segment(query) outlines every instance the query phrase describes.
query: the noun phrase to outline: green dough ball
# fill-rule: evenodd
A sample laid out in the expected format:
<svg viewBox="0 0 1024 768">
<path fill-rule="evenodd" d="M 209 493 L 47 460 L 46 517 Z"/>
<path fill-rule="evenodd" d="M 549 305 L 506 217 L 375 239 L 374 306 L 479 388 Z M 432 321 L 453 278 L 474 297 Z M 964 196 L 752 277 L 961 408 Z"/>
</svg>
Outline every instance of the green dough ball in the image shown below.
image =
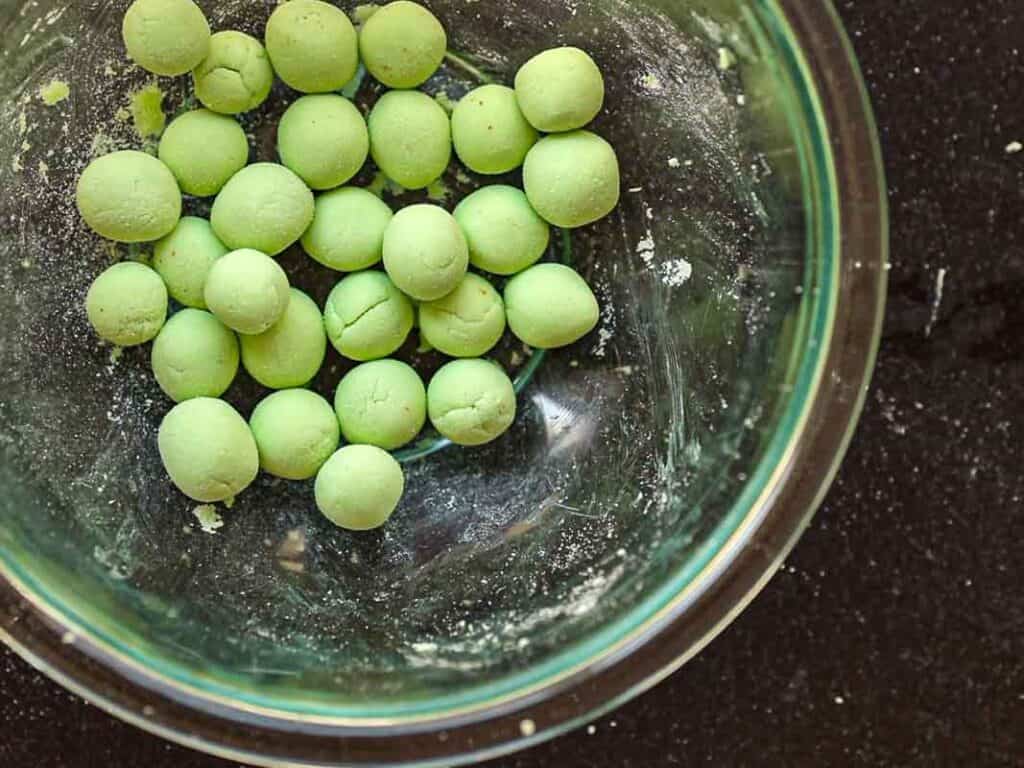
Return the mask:
<svg viewBox="0 0 1024 768">
<path fill-rule="evenodd" d="M 314 209 L 313 195 L 300 178 L 284 166 L 271 163 L 257 163 L 244 168 L 232 177 L 217 196 L 213 204 L 210 218 L 214 231 L 223 242 L 232 249 L 252 248 L 273 256 L 283 251 L 301 236 L 312 221 Z"/>
<path fill-rule="evenodd" d="M 414 311 L 411 302 L 395 286 L 385 273 L 371 270 L 352 274 L 341 280 L 330 293 L 325 306 L 324 319 L 327 334 L 333 346 L 345 357 L 359 361 L 371 360 L 387 356 L 399 348 L 404 342 L 413 325 Z"/>
<path fill-rule="evenodd" d="M 462 229 L 468 243 L 470 264 L 482 270 L 499 275 L 513 275 L 534 264 L 547 250 L 550 238 L 550 226 L 533 210 L 522 190 L 506 185 L 491 185 L 479 189 L 468 196 L 455 208 L 454 217 Z"/>
<path fill-rule="evenodd" d="M 435 16 L 420 4 L 399 0 L 381 7 L 364 23 L 359 36 L 360 53 L 365 67 L 378 81 L 391 88 L 404 89 L 413 88 L 423 83 L 438 69 L 446 53 L 447 40 L 444 28 Z"/>
<path fill-rule="evenodd" d="M 257 39 L 238 31 L 222 31 L 211 36 L 209 53 L 192 73 L 196 96 L 203 105 L 209 109 L 222 114 L 236 114 L 252 110 L 264 102 L 269 94 L 273 83 L 274 73 L 266 51 Z"/>
<path fill-rule="evenodd" d="M 208 221 L 197 217 L 184 216 L 172 231 L 154 245 L 153 267 L 163 279 L 171 297 L 185 306 L 205 309 L 204 288 L 209 270 L 214 262 L 228 252 L 228 248 L 216 237 Z"/>
<path fill-rule="evenodd" d="M 279 123 L 277 136 L 278 150 L 282 163 L 301 177 L 309 187 L 316 190 L 331 189 L 344 183 L 357 173 L 366 160 L 369 148 L 369 140 L 366 124 L 361 113 L 351 102 L 341 96 L 332 94 L 302 96 L 286 110 Z"/>
<path fill-rule="evenodd" d="M 526 120 L 519 108 L 514 90 L 505 86 L 490 84 L 475 89 L 459 100 L 452 113 L 451 126 L 454 149 L 460 160 L 470 169 L 481 174 L 498 174 L 510 171 L 520 166 L 529 150 L 538 139 L 537 131 Z"/>
<path fill-rule="evenodd" d="M 290 301 L 291 295 L 287 276 L 279 264 L 264 253 L 251 249 L 239 249 L 225 255 L 215 261 L 208 272 L 204 290 L 204 297 L 209 310 L 225 325 L 241 334 L 258 334 L 268 329 L 282 318 Z"/>
<path fill-rule="evenodd" d="M 237 495 L 255 479 L 259 468 L 258 450 L 251 431 L 243 418 L 231 405 L 219 399 L 200 397 L 178 403 L 164 418 L 158 431 L 158 447 L 165 468 L 175 486 L 192 499 L 203 502 L 223 501 Z"/>
<path fill-rule="evenodd" d="M 298 91 L 310 93 L 323 93 L 339 90 L 354 77 L 358 64 L 358 44 L 355 30 L 345 13 L 334 6 L 318 0 L 291 0 L 277 6 L 267 22 L 265 33 L 267 51 L 277 75 L 288 85 Z"/>
<path fill-rule="evenodd" d="M 404 476 L 400 465 L 389 453 L 372 445 L 348 445 L 338 451 L 321 467 L 315 482 L 315 501 L 321 513 L 337 526 L 350 530 L 359 531 L 371 530 L 384 524 L 394 511 L 404 491 Z"/>
<path fill-rule="evenodd" d="M 201 9 L 190 0 L 135 0 L 125 13 L 122 25 L 122 35 L 129 57 L 143 68 L 157 75 L 174 76 L 185 74 L 195 68 L 208 53 L 211 37 L 209 25 Z"/>
<path fill-rule="evenodd" d="M 439 369 L 429 383 L 427 397 L 429 418 L 436 430 L 456 444 L 474 446 L 490 442 L 505 432 L 514 421 L 516 410 L 516 398 L 511 380 L 497 364 L 483 359 L 464 359 L 450 362 Z"/>
<path fill-rule="evenodd" d="M 443 297 L 453 290 L 466 273 L 468 262 L 468 247 L 464 236 L 456 221 L 447 211 L 435 205 L 419 204 L 404 208 L 395 215 L 385 231 L 383 243 L 383 261 L 388 274 L 402 292 L 419 301 L 430 301 Z"/>
<path fill-rule="evenodd" d="M 531 205 L 542 218 L 559 227 L 572 228 L 591 223 L 610 213 L 618 203 L 620 191 L 619 168 L 615 151 L 604 139 L 588 131 L 575 131 L 570 133 L 550 135 L 540 140 L 528 153 L 523 170 L 524 190 Z"/>
<path fill-rule="evenodd" d="M 439 300 L 419 304 L 419 325 L 422 336 L 429 344 L 442 353 L 455 357 L 479 357 L 496 345 L 505 331 L 505 313 L 501 297 L 491 284 L 481 277 L 469 272 L 453 291 Z"/>
<path fill-rule="evenodd" d="M 418 435 L 426 421 L 426 393 L 422 380 L 415 370 L 402 361 L 385 359 L 361 364 L 344 376 L 339 384 L 335 394 L 334 407 L 346 440 L 351 443 L 368 444 L 389 450 L 394 450 L 408 443 Z"/>
<path fill-rule="evenodd" d="M 233 118 L 203 109 L 183 113 L 169 124 L 160 139 L 158 157 L 170 168 L 184 193 L 202 197 L 215 195 L 233 175 L 246 165 L 250 151 L 244 130 Z"/>
<path fill-rule="evenodd" d="M 335 270 L 347 272 L 361 270 L 374 265 L 382 259 L 383 234 L 393 215 L 391 209 L 379 198 L 365 189 L 353 187 L 345 187 L 317 196 L 313 221 L 302 237 L 301 242 L 305 252 L 321 264 Z"/>
<path fill-rule="evenodd" d="M 123 150 L 104 155 L 90 162 L 79 178 L 76 190 L 76 201 L 79 212 L 87 225 L 102 237 L 121 242 L 142 242 L 156 240 L 169 233 L 178 222 L 181 211 L 181 194 L 174 176 L 164 163 L 149 154 L 132 150 Z"/>
<path fill-rule="evenodd" d="M 579 339 L 594 328 L 599 318 L 599 307 L 592 291 L 580 275 L 569 267 L 559 264 L 545 263 L 534 266 L 511 279 L 506 286 L 504 293 L 506 313 L 509 327 L 515 336 L 532 347 L 545 349 L 565 346 Z"/>
<path fill-rule="evenodd" d="M 384 94 L 373 107 L 368 119 L 370 151 L 374 161 L 389 178 L 408 190 L 423 189 L 441 176 L 447 167 L 451 156 L 451 131 L 449 117 L 436 100 L 419 91 L 391 91 Z"/>
<path fill-rule="evenodd" d="M 288 389 L 270 394 L 256 406 L 250 419 L 250 426 L 258 447 L 260 467 L 271 475 L 292 480 L 303 480 L 313 477 L 324 463 L 338 448 L 340 437 L 338 420 L 331 405 L 320 395 L 305 389 Z"/>
<path fill-rule="evenodd" d="M 322 316 L 318 307 L 307 295 L 293 287 L 286 311 L 277 323 L 261 334 L 241 336 L 242 363 L 247 372 L 260 384 L 273 389 L 286 389 L 305 385 L 317 374 L 325 356 L 327 342 Z"/>
<path fill-rule="evenodd" d="M 515 77 L 515 93 L 520 107 L 527 120 L 537 129 L 548 133 L 569 131 L 583 127 L 593 119 L 601 109 L 604 98 L 604 82 L 599 68 L 587 53 L 575 47 L 562 47 L 545 51 L 533 57 L 520 68 Z"/>
<path fill-rule="evenodd" d="M 151 355 L 151 365 L 159 386 L 175 403 L 197 397 L 219 397 L 229 388 L 237 372 L 239 361 L 239 347 L 235 334 L 210 313 L 199 309 L 184 309 L 169 319 L 154 342 Z"/>
<path fill-rule="evenodd" d="M 111 266 L 96 278 L 89 289 L 86 299 L 86 308 L 88 319 L 101 338 L 120 346 L 134 346 L 153 339 L 158 334 L 166 319 L 168 298 L 166 289 L 160 276 L 147 266 L 134 262 L 121 262 Z"/>
</svg>

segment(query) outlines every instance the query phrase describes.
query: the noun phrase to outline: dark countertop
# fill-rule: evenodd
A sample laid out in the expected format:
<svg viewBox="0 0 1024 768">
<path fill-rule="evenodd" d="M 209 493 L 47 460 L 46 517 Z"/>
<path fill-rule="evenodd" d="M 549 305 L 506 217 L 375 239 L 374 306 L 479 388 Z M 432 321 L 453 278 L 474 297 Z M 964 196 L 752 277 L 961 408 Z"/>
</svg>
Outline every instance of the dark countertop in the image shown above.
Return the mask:
<svg viewBox="0 0 1024 768">
<path fill-rule="evenodd" d="M 846 0 L 838 4 L 862 63 L 880 123 L 889 179 L 893 218 L 891 292 L 884 340 L 865 414 L 839 477 L 819 514 L 787 563 L 751 607 L 703 653 L 656 689 L 570 736 L 494 764 L 503 768 L 705 765 L 728 766 L 1007 766 L 1024 764 L 1024 439 L 1024 154 L 1006 154 L 1006 145 L 1023 138 L 1024 13 L 1018 0 Z M 0 650 L 0 765 L 10 768 L 215 767 L 231 765 L 169 744 L 114 720 L 43 678 L 6 650 Z"/>
</svg>

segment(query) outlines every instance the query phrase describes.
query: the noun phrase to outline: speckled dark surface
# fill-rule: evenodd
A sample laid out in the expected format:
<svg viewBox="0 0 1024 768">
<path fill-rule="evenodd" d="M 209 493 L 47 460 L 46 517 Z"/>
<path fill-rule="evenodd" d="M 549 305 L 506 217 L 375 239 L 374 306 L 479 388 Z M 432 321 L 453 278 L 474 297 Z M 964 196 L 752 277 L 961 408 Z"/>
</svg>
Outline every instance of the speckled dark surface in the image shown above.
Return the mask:
<svg viewBox="0 0 1024 768">
<path fill-rule="evenodd" d="M 503 768 L 704 765 L 727 766 L 1024 766 L 1024 393 L 1024 153 L 1007 154 L 1006 145 L 1023 138 L 1024 12 L 1017 0 L 845 0 L 839 7 L 858 51 L 879 119 L 889 178 L 893 217 L 891 292 L 883 345 L 867 408 L 845 464 L 819 515 L 783 569 L 748 610 L 701 655 L 653 691 L 570 736 L 494 764 Z M 0 650 L 0 766 L 7 768 L 171 768 L 217 768 L 232 765 L 170 745 L 109 718 L 40 676 L 6 650 Z"/>
</svg>

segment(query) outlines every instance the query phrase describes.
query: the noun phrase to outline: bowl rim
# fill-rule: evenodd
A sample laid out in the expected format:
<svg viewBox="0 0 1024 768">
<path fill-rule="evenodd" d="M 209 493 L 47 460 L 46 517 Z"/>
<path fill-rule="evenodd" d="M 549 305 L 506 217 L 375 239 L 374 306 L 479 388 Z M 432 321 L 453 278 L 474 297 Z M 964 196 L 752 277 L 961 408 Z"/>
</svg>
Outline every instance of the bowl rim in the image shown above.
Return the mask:
<svg viewBox="0 0 1024 768">
<path fill-rule="evenodd" d="M 824 143 L 838 218 L 834 243 L 840 256 L 828 351 L 817 359 L 816 387 L 767 486 L 740 526 L 701 571 L 695 584 L 623 638 L 557 679 L 470 710 L 424 720 L 340 726 L 313 718 L 289 719 L 194 695 L 131 664 L 98 639 L 85 634 L 33 596 L 31 587 L 0 564 L 0 638 L 43 673 L 114 715 L 171 740 L 214 754 L 264 765 L 396 764 L 413 760 L 422 765 L 449 765 L 493 757 L 555 736 L 609 710 L 655 684 L 695 655 L 748 604 L 774 573 L 808 523 L 837 470 L 862 407 L 880 336 L 885 297 L 888 237 L 884 174 L 870 102 L 849 42 L 831 3 L 794 0 L 755 0 L 789 28 L 777 31 L 800 41 L 795 65 L 813 86 Z"/>
</svg>

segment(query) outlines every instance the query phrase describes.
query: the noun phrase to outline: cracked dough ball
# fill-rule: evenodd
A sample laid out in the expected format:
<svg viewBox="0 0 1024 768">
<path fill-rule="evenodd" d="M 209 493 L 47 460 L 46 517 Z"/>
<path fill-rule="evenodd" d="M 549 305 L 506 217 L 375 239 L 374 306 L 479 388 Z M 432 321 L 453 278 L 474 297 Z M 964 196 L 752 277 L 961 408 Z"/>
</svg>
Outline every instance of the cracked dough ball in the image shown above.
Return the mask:
<svg viewBox="0 0 1024 768">
<path fill-rule="evenodd" d="M 183 113 L 169 124 L 161 137 L 158 150 L 159 159 L 167 165 L 186 194 L 202 197 L 215 195 L 231 177 L 246 165 L 249 153 L 248 141 L 242 128 L 234 118 L 203 109 Z"/>
<path fill-rule="evenodd" d="M 562 264 L 545 263 L 534 266 L 511 279 L 505 287 L 504 295 L 508 326 L 515 336 L 525 343 L 536 348 L 547 349 L 565 346 L 579 339 L 595 327 L 599 318 L 599 306 L 589 286 L 576 271 Z"/>
<path fill-rule="evenodd" d="M 479 269 L 498 275 L 512 275 L 534 264 L 548 248 L 550 237 L 550 227 L 531 207 L 525 195 L 520 189 L 506 185 L 491 185 L 476 190 L 458 204 L 453 214 L 468 242 L 470 263 Z"/>
<path fill-rule="evenodd" d="M 199 397 L 177 404 L 163 419 L 158 432 L 158 447 L 165 468 L 175 486 L 192 499 L 202 502 L 216 502 L 232 498 L 246 488 L 256 477 L 259 467 L 258 450 L 251 431 L 243 418 L 231 405 L 219 399 Z"/>
<path fill-rule="evenodd" d="M 164 280 L 169 295 L 184 306 L 206 310 L 204 291 L 207 275 L 212 264 L 229 250 L 216 236 L 207 220 L 190 215 L 181 218 L 173 231 L 155 243 L 152 265 Z"/>
<path fill-rule="evenodd" d="M 213 111 L 224 114 L 237 114 L 251 110 L 263 103 L 270 92 L 274 76 L 270 61 L 261 43 L 250 35 L 237 31 L 222 31 L 211 36 L 209 52 L 192 74 L 196 96 L 204 106 Z"/>
<path fill-rule="evenodd" d="M 437 18 L 422 5 L 404 0 L 398 0 L 381 7 L 363 25 L 359 37 L 360 54 L 367 71 L 381 83 L 391 88 L 401 89 L 414 88 L 424 82 L 438 69 L 445 55 L 447 40 L 445 30 Z"/>
<path fill-rule="evenodd" d="M 82 172 L 76 187 L 76 204 L 85 223 L 98 234 L 108 239 L 127 243 L 157 240 L 173 230 L 180 217 L 182 203 L 180 190 L 172 173 L 164 163 L 149 154 L 133 150 L 123 150 L 104 155 L 91 161 Z"/>
<path fill-rule="evenodd" d="M 240 337 L 243 368 L 260 384 L 273 389 L 284 389 L 304 386 L 317 374 L 325 356 L 327 343 L 322 314 L 316 304 L 309 296 L 293 287 L 287 308 L 280 320 L 263 333 L 254 335 L 244 335 Z"/>
<path fill-rule="evenodd" d="M 456 220 L 445 210 L 435 205 L 417 204 L 401 209 L 392 219 L 384 233 L 383 246 L 383 261 L 387 273 L 401 291 L 419 301 L 430 301 L 441 298 L 451 292 L 465 275 L 468 265 L 468 247 L 464 236 Z"/>
<path fill-rule="evenodd" d="M 523 168 L 523 187 L 530 204 L 541 217 L 558 227 L 575 228 L 594 222 L 610 213 L 618 203 L 620 192 L 620 176 L 616 153 L 610 144 L 598 135 L 587 131 L 548 135 L 536 143 L 527 155 Z"/>
<path fill-rule="evenodd" d="M 313 222 L 301 238 L 302 246 L 308 255 L 321 264 L 334 270 L 349 272 L 365 269 L 381 261 L 384 231 L 394 215 L 389 206 L 371 192 L 357 187 L 346 187 L 322 194 L 316 198 Z"/>
<path fill-rule="evenodd" d="M 141 67 L 157 75 L 174 76 L 185 74 L 195 68 L 208 53 L 211 37 L 209 25 L 201 9 L 192 0 L 135 0 L 125 13 L 122 25 L 122 34 L 128 56 Z"/>
<path fill-rule="evenodd" d="M 441 176 L 449 164 L 452 149 L 450 121 L 448 115 L 435 99 L 419 91 L 388 91 L 376 102 L 367 119 L 372 158 L 386 176 L 406 189 L 414 190 L 425 188 Z"/>
<path fill-rule="evenodd" d="M 315 500 L 321 513 L 339 527 L 356 531 L 370 530 L 383 525 L 393 513 L 404 491 L 404 476 L 400 465 L 389 453 L 377 447 L 368 445 L 350 445 L 342 448 L 329 458 L 318 473 L 315 484 Z"/>
<path fill-rule="evenodd" d="M 515 92 L 520 107 L 527 120 L 538 130 L 548 133 L 569 131 L 580 128 L 590 122 L 600 111 L 604 98 L 604 82 L 599 68 L 587 53 L 576 47 L 560 47 L 541 52 L 522 65 L 514 78 Z"/>
<path fill-rule="evenodd" d="M 151 365 L 158 385 L 175 403 L 197 397 L 219 397 L 229 388 L 237 372 L 239 361 L 239 347 L 235 334 L 210 313 L 202 310 L 187 308 L 176 313 L 167 322 L 154 342 L 151 354 Z"/>
<path fill-rule="evenodd" d="M 427 391 L 428 413 L 431 422 L 438 432 L 458 445 L 475 446 L 491 442 L 506 431 L 514 421 L 516 410 L 516 397 L 511 380 L 497 364 L 485 359 L 464 359 L 450 362 L 439 369 L 430 382 Z"/>
<path fill-rule="evenodd" d="M 134 346 L 153 339 L 159 332 L 166 319 L 168 299 L 164 283 L 157 273 L 145 265 L 134 262 L 121 262 L 111 266 L 98 276 L 91 285 L 86 298 L 86 308 L 88 319 L 100 337 L 119 346 Z"/>
<path fill-rule="evenodd" d="M 496 345 L 503 335 L 506 323 L 503 303 L 499 294 L 489 282 L 480 276 L 468 273 L 451 293 L 441 299 L 419 305 L 419 325 L 422 336 L 431 345 L 442 353 L 455 357 L 471 358 L 483 355 Z"/>
<path fill-rule="evenodd" d="M 313 194 L 296 174 L 284 166 L 271 163 L 257 163 L 245 167 L 231 178 L 216 197 L 212 206 L 210 219 L 214 231 L 224 244 L 233 249 L 251 248 L 273 256 L 283 251 L 301 237 L 313 219 L 314 209 Z"/>
<path fill-rule="evenodd" d="M 313 477 L 324 463 L 337 449 L 340 439 L 339 424 L 333 408 L 321 395 L 306 389 L 287 389 L 270 394 L 255 407 L 250 419 L 250 426 L 258 448 L 260 467 L 269 474 L 289 480 L 303 480 Z"/>
<path fill-rule="evenodd" d="M 209 310 L 225 325 L 241 334 L 260 334 L 279 321 L 285 312 L 291 297 L 287 275 L 278 263 L 262 252 L 251 249 L 240 249 L 231 252 L 216 260 L 209 270 L 204 289 L 204 297 Z"/>
<path fill-rule="evenodd" d="M 324 322 L 329 339 L 339 353 L 352 360 L 365 361 L 385 357 L 402 346 L 414 323 L 414 310 L 408 298 L 400 292 L 385 273 L 372 270 L 352 274 L 342 279 L 329 294 L 324 311 Z"/>
<path fill-rule="evenodd" d="M 355 29 L 344 12 L 334 6 L 319 0 L 291 0 L 278 5 L 267 21 L 265 33 L 266 47 L 274 69 L 281 80 L 294 89 L 305 93 L 323 93 L 340 90 L 354 77 L 358 64 L 358 43 Z"/>
<path fill-rule="evenodd" d="M 365 121 L 361 113 L 350 101 L 337 94 L 319 94 L 300 97 L 287 108 L 278 125 L 277 144 L 282 163 L 301 177 L 309 187 L 315 190 L 333 189 L 344 183 L 357 173 L 366 160 L 369 148 L 369 139 Z"/>
<path fill-rule="evenodd" d="M 390 358 L 361 364 L 342 377 L 335 394 L 334 407 L 345 439 L 350 443 L 368 444 L 389 450 L 394 450 L 410 442 L 419 434 L 426 420 L 426 392 L 419 374 L 406 363 Z"/>
</svg>

